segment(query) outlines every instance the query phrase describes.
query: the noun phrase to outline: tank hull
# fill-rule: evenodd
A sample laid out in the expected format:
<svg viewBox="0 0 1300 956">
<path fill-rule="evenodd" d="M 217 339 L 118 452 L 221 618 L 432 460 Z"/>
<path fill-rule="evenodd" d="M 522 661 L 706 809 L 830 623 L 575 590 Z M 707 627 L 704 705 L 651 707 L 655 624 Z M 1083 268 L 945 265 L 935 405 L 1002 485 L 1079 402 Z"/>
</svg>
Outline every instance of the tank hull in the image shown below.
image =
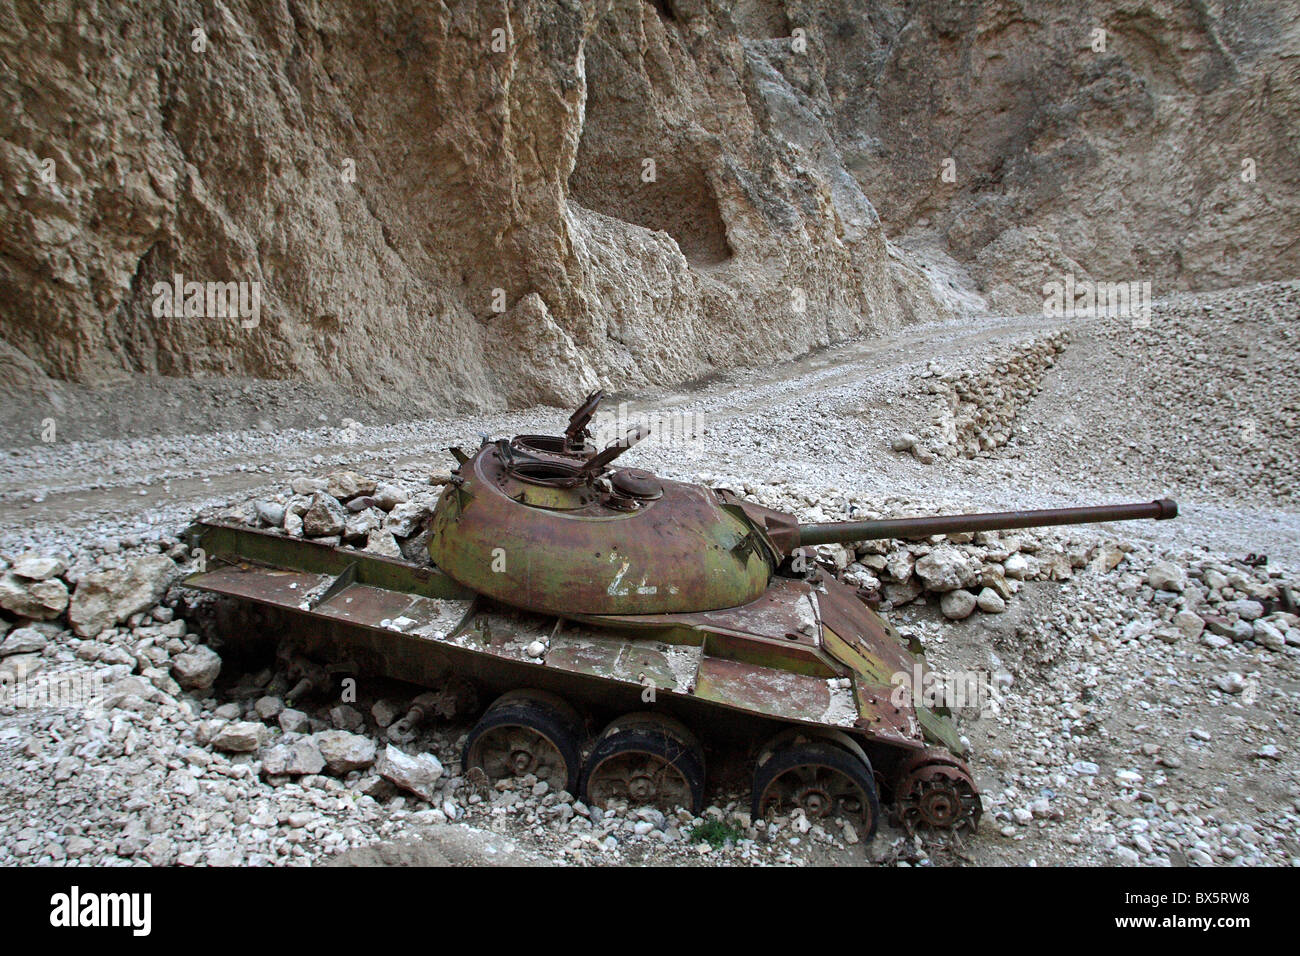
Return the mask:
<svg viewBox="0 0 1300 956">
<path fill-rule="evenodd" d="M 781 725 L 834 728 L 874 748 L 916 752 L 933 743 L 960 752 L 959 738 L 948 719 L 897 694 L 894 677 L 924 666 L 890 626 L 832 577 L 812 581 L 777 577 L 758 599 L 726 610 L 658 614 L 550 615 L 509 607 L 463 586 L 434 568 L 233 525 L 204 522 L 190 531 L 196 547 L 202 548 L 208 568 L 185 579 L 186 586 L 281 611 L 297 635 L 326 653 L 353 661 L 358 670 L 433 686 L 453 675 L 472 679 L 493 692 L 521 686 L 544 688 L 603 709 L 660 708 L 706 726 L 716 722 L 742 736 Z"/>
</svg>

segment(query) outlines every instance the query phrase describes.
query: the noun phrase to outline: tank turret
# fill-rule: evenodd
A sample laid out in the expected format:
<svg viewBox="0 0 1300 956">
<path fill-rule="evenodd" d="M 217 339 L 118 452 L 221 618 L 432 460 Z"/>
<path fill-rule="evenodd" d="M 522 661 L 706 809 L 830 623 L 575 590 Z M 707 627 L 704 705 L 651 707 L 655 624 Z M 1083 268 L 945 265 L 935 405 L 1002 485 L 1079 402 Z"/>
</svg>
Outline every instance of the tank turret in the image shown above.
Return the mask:
<svg viewBox="0 0 1300 956">
<path fill-rule="evenodd" d="M 749 502 L 725 490 L 662 479 L 643 469 L 614 467 L 615 460 L 644 437 L 645 430 L 633 429 L 601 451 L 593 449 L 587 426 L 602 395 L 596 392 L 576 411 L 564 436 L 531 435 L 485 442 L 472 456 L 454 449 L 460 464 L 437 504 L 428 546 L 433 563 L 460 584 L 509 604 L 540 613 L 625 614 L 688 613 L 738 607 L 760 598 L 776 571 L 798 548 L 836 542 L 1139 519 L 1168 519 L 1178 515 L 1174 501 L 996 513 L 801 524 L 794 516 Z"/>
</svg>

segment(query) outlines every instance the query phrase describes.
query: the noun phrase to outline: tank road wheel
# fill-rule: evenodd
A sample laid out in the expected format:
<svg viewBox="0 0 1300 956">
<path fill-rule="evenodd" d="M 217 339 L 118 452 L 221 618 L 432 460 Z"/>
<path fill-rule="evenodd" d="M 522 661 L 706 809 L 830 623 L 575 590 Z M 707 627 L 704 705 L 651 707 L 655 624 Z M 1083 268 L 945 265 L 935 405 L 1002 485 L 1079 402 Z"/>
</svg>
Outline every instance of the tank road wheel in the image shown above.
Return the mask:
<svg viewBox="0 0 1300 956">
<path fill-rule="evenodd" d="M 464 771 L 479 769 L 490 782 L 530 774 L 547 782 L 552 789 L 576 793 L 581 763 L 579 745 L 582 723 L 576 712 L 558 696 L 537 690 L 516 690 L 503 695 L 493 702 L 471 731 L 466 742 L 463 757 Z"/>
<path fill-rule="evenodd" d="M 864 754 L 857 753 L 824 739 L 809 739 L 799 735 L 782 735 L 761 752 L 755 770 L 752 795 L 753 819 L 760 819 L 771 813 L 788 813 L 801 808 L 809 821 L 816 822 L 837 818 L 847 820 L 859 827 L 864 842 L 874 836 L 879 816 L 879 801 L 871 767 Z"/>
<path fill-rule="evenodd" d="M 900 770 L 895 788 L 897 812 L 900 824 L 910 833 L 922 828 L 959 830 L 968 828 L 974 833 L 982 812 L 982 803 L 977 789 L 964 763 L 946 751 L 935 749 L 926 749 L 912 756 Z"/>
<path fill-rule="evenodd" d="M 651 806 L 668 811 L 682 806 L 698 814 L 702 808 L 705 770 L 703 751 L 695 737 L 684 725 L 670 717 L 649 713 L 633 713 L 616 719 L 603 730 L 586 762 L 582 793 L 587 804 L 603 808 L 611 798 L 626 800 L 629 806 Z"/>
</svg>

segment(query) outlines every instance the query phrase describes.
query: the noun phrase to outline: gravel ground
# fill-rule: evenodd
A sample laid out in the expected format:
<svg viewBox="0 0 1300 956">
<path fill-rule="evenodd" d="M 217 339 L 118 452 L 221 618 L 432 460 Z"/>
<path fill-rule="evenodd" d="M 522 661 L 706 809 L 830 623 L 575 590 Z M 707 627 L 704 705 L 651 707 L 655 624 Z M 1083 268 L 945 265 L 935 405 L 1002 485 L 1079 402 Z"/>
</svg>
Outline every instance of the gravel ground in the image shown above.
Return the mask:
<svg viewBox="0 0 1300 956">
<path fill-rule="evenodd" d="M 704 433 L 687 440 L 642 442 L 622 459 L 672 477 L 723 484 L 811 520 L 956 510 L 991 510 L 1175 497 L 1181 518 L 826 551 L 884 597 L 896 623 L 919 636 L 939 669 L 977 668 L 995 675 L 997 713 L 960 715 L 987 810 L 978 836 L 914 840 L 887 826 L 869 847 L 852 833 L 789 819 L 774 832 L 747 819 L 741 794 L 721 785 L 710 794 L 720 845 L 691 839 L 703 821 L 590 808 L 522 781 L 518 789 L 477 793 L 458 774 L 458 745 L 473 718 L 458 714 L 400 746 L 442 758 L 423 799 L 369 768 L 315 767 L 267 776 L 262 746 L 376 747 L 382 765 L 388 740 L 372 709 L 381 699 L 410 700 L 418 688 L 384 686 L 343 713 L 326 706 L 283 718 L 284 673 L 223 671 L 214 691 L 203 686 L 201 647 L 151 579 L 126 580 L 143 554 L 183 556 L 175 537 L 197 511 L 238 509 L 250 500 L 290 503 L 289 482 L 347 467 L 417 492 L 448 465 L 447 445 L 475 445 L 477 432 L 555 431 L 568 415 L 554 408 L 462 419 L 335 418 L 347 403 L 302 392 L 291 416 L 269 402 L 275 382 L 229 389 L 220 420 L 263 425 L 243 431 L 211 431 L 208 411 L 175 416 L 169 402 L 194 396 L 153 382 L 112 392 L 122 411 L 95 415 L 95 397 L 71 391 L 6 412 L 12 446 L 0 454 L 1 555 L 11 570 L 3 669 L 102 676 L 111 705 L 102 711 L 0 707 L 0 862 L 265 863 L 448 861 L 730 863 L 1297 864 L 1297 622 L 1277 609 L 1284 585 L 1300 592 L 1300 516 L 1296 504 L 1300 380 L 1292 373 L 1300 284 L 1282 283 L 1162 300 L 1144 328 L 1125 318 L 1049 320 L 1034 316 L 936 324 L 822 353 L 760 374 L 732 374 L 693 388 L 627 397 L 626 412 L 667 428 L 702 420 Z M 26 627 L 98 573 L 158 604 L 80 640 L 61 616 Z M 48 417 L 71 423 L 50 444 L 23 438 Z M 39 581 L 29 551 L 63 564 Z M 948 563 L 961 580 L 940 585 L 935 566 Z"/>
</svg>

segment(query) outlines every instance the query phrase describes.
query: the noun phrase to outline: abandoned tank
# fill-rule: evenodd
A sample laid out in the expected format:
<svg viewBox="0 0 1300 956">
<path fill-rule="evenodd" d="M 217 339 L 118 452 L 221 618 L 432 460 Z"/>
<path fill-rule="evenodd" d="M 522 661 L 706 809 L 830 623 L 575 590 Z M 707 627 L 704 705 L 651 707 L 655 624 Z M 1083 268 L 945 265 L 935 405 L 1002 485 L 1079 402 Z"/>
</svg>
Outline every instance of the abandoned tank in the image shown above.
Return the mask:
<svg viewBox="0 0 1300 956">
<path fill-rule="evenodd" d="M 222 522 L 199 522 L 190 531 L 204 565 L 186 584 L 274 610 L 306 653 L 346 659 L 354 669 L 491 700 L 464 742 L 462 769 L 483 784 L 530 774 L 599 807 L 611 801 L 701 811 L 709 756 L 740 753 L 747 762 L 753 816 L 801 809 L 811 821 L 838 816 L 871 837 L 886 806 L 905 828 L 975 829 L 981 813 L 980 797 L 949 714 L 898 690 L 927 669 L 920 647 L 905 641 L 864 595 L 803 549 L 826 543 L 1177 516 L 1173 501 L 1051 510 L 808 524 L 720 489 L 663 479 L 643 469 L 614 467 L 615 460 L 645 435 L 637 429 L 599 451 L 587 428 L 602 396 L 596 392 L 575 412 L 564 435 L 524 435 L 482 443 L 473 453 L 451 448 L 457 464 L 429 520 L 427 560 L 402 560 Z"/>
</svg>

